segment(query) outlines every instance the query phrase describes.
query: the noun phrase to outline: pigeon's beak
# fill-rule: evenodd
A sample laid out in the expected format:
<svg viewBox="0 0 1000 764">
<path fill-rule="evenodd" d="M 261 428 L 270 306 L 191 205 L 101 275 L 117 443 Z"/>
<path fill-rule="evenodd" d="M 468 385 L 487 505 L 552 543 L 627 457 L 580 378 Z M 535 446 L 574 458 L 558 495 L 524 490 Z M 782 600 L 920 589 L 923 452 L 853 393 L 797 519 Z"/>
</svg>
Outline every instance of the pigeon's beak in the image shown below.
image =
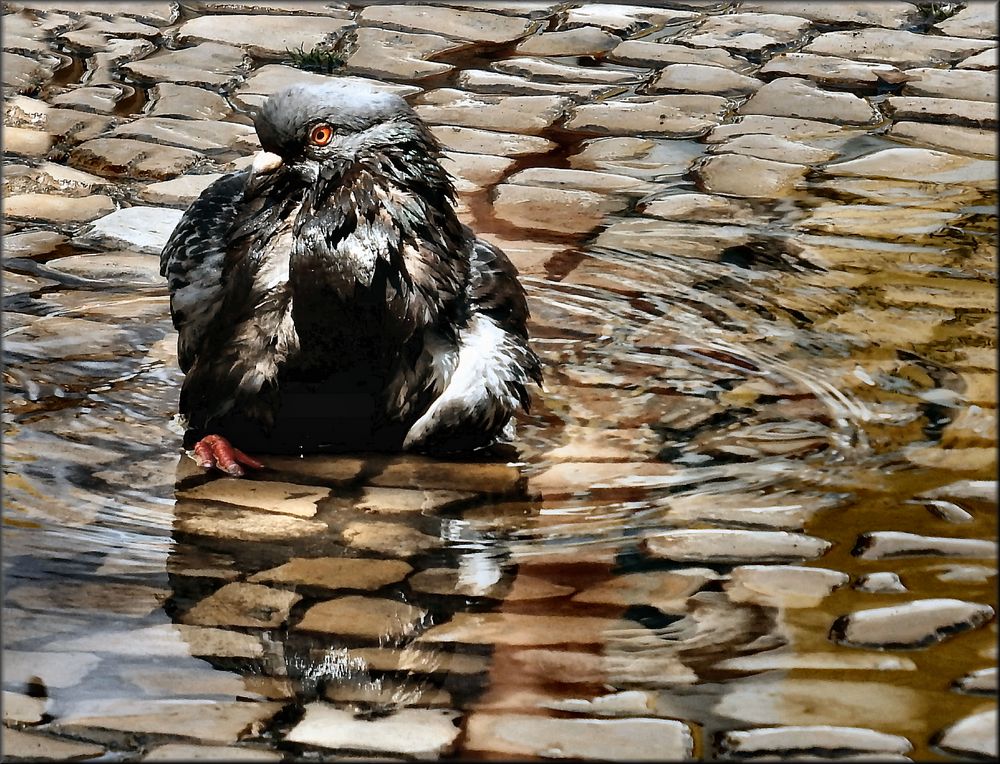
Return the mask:
<svg viewBox="0 0 1000 764">
<path fill-rule="evenodd" d="M 283 160 L 279 155 L 265 151 L 261 151 L 255 155 L 251 165 L 249 178 L 247 182 L 246 193 L 252 195 L 261 189 L 272 174 L 282 166 Z"/>
</svg>

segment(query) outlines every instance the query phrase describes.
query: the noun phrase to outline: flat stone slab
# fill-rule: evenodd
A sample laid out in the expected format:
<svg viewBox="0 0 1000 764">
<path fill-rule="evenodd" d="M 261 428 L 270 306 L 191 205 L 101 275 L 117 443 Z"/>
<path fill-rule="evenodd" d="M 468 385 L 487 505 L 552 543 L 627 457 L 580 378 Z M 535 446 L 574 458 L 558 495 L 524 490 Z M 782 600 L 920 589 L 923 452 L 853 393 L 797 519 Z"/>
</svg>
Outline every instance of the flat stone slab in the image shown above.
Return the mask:
<svg viewBox="0 0 1000 764">
<path fill-rule="evenodd" d="M 493 207 L 494 213 L 498 218 L 525 230 L 541 230 L 565 233 L 585 233 L 600 225 L 608 214 L 624 210 L 628 206 L 625 200 L 580 190 L 558 189 L 505 183 L 497 186 L 494 193 Z"/>
<path fill-rule="evenodd" d="M 521 17 L 470 10 L 406 4 L 394 5 L 366 6 L 359 16 L 359 24 L 371 26 L 435 33 L 469 41 L 495 44 L 512 42 L 530 33 L 537 23 Z"/>
<path fill-rule="evenodd" d="M 268 15 L 265 23 L 258 15 L 223 14 L 198 16 L 183 23 L 176 34 L 183 44 L 202 43 L 220 43 L 243 47 L 253 56 L 285 58 L 288 50 L 302 49 L 309 50 L 320 44 L 332 45 L 353 23 L 347 20 L 325 16 L 312 17 L 304 24 L 300 15 Z"/>
<path fill-rule="evenodd" d="M 42 157 L 46 155 L 52 146 L 52 136 L 43 131 L 17 127 L 4 127 L 4 152 L 29 157 Z"/>
<path fill-rule="evenodd" d="M 409 636 L 420 626 L 427 614 L 425 610 L 396 600 L 351 595 L 316 604 L 309 608 L 294 629 L 298 630 L 365 638 L 379 641 L 394 640 Z"/>
<path fill-rule="evenodd" d="M 559 616 L 529 615 L 501 612 L 479 613 L 458 612 L 446 623 L 432 627 L 417 638 L 419 643 L 441 643 L 492 644 L 518 646 L 547 646 L 559 644 L 603 644 L 608 630 L 614 627 L 617 622 L 611 619 L 582 616 Z"/>
<path fill-rule="evenodd" d="M 164 278 L 160 275 L 158 259 L 150 255 L 127 251 L 115 251 L 71 256 L 49 260 L 46 265 L 57 272 L 114 286 L 132 285 L 151 286 L 162 286 Z M 158 305 L 156 313 L 163 307 Z"/>
<path fill-rule="evenodd" d="M 105 751 L 104 746 L 67 739 L 62 739 L 35 732 L 22 731 L 5 727 L 3 731 L 3 745 L 5 757 L 11 760 L 29 760 L 54 761 L 92 758 L 101 756 Z"/>
<path fill-rule="evenodd" d="M 412 80 L 442 74 L 455 68 L 451 64 L 426 60 L 431 57 L 463 47 L 463 43 L 440 35 L 418 34 L 375 28 L 362 27 L 356 31 L 354 49 L 346 61 L 347 70 L 358 74 L 380 78 Z"/>
<path fill-rule="evenodd" d="M 887 63 L 905 68 L 940 65 L 951 65 L 993 46 L 992 42 L 977 39 L 918 34 L 900 30 L 874 29 L 863 29 L 856 31 L 829 32 L 820 35 L 803 48 L 802 52 Z"/>
<path fill-rule="evenodd" d="M 674 221 L 682 221 L 729 224 L 752 224 L 760 219 L 749 204 L 740 200 L 708 194 L 692 193 L 683 193 L 653 199 L 643 203 L 639 209 L 644 215 Z"/>
<path fill-rule="evenodd" d="M 110 197 L 99 195 L 80 197 L 70 197 L 39 193 L 28 193 L 9 196 L 4 200 L 5 216 L 12 219 L 38 221 L 56 225 L 69 225 L 89 222 L 113 212 L 116 205 Z"/>
<path fill-rule="evenodd" d="M 825 91 L 811 81 L 794 77 L 782 77 L 762 86 L 738 111 L 743 115 L 751 114 L 799 118 L 834 122 L 842 124 L 869 124 L 876 120 L 875 110 L 864 99 L 849 93 Z"/>
<path fill-rule="evenodd" d="M 212 120 L 198 120 L 161 117 L 144 117 L 114 129 L 108 136 L 133 138 L 161 145 L 174 146 L 201 152 L 219 152 L 227 150 L 237 150 L 248 151 L 256 149 L 259 145 L 254 128 L 248 125 Z"/>
<path fill-rule="evenodd" d="M 362 495 L 354 504 L 355 508 L 365 512 L 390 514 L 415 512 L 425 514 L 433 513 L 473 498 L 477 495 L 469 492 L 438 490 L 418 490 L 402 488 L 367 486 L 362 491 Z"/>
<path fill-rule="evenodd" d="M 465 70 L 457 77 L 457 84 L 463 89 L 477 92 L 516 95 L 530 95 L 541 94 L 570 95 L 580 98 L 595 98 L 615 90 L 620 91 L 624 88 L 603 84 L 579 84 L 538 82 L 522 77 L 490 71 L 478 70 Z"/>
<path fill-rule="evenodd" d="M 951 125 L 942 125 L 919 122 L 900 121 L 893 124 L 888 133 L 888 137 L 904 142 L 957 154 L 969 154 L 993 158 L 997 157 L 996 135 L 994 131 L 980 128 Z"/>
<path fill-rule="evenodd" d="M 961 100 L 949 98 L 923 97 L 897 97 L 887 98 L 887 106 L 894 119 L 961 124 L 983 127 L 993 127 L 997 126 L 996 103 L 976 100 Z"/>
<path fill-rule="evenodd" d="M 341 534 L 346 545 L 354 549 L 399 557 L 406 557 L 433 549 L 442 545 L 442 539 L 421 532 L 417 529 L 401 523 L 370 520 L 363 520 L 349 523 L 343 530 Z"/>
<path fill-rule="evenodd" d="M 686 529 L 660 533 L 647 537 L 643 545 L 647 553 L 654 558 L 686 562 L 769 562 L 802 561 L 821 557 L 831 547 L 829 542 L 809 535 L 782 531 L 753 531 L 722 529 Z"/>
<path fill-rule="evenodd" d="M 165 81 L 180 85 L 191 85 L 213 88 L 229 85 L 242 73 L 245 65 L 245 54 L 239 47 L 211 42 L 204 43 L 174 51 L 163 49 L 145 59 L 122 65 L 125 71 L 140 80 L 154 84 Z"/>
<path fill-rule="evenodd" d="M 996 695 L 998 691 L 997 667 L 989 667 L 971 672 L 955 682 L 954 686 L 957 691 L 967 694 L 975 694 Z"/>
<path fill-rule="evenodd" d="M 956 68 L 963 69 L 986 70 L 993 70 L 998 68 L 998 47 L 993 47 L 968 57 L 958 64 Z"/>
<path fill-rule="evenodd" d="M 693 64 L 671 64 L 661 70 L 658 76 L 646 90 L 651 93 L 674 92 L 700 93 L 727 96 L 735 96 L 746 95 L 757 91 L 762 85 L 761 81 L 722 67 Z"/>
<path fill-rule="evenodd" d="M 902 90 L 902 96 L 923 96 L 966 100 L 983 101 L 995 103 L 997 99 L 996 76 L 985 71 L 953 69 L 949 70 L 927 67 L 907 69 L 904 74 L 909 77 Z"/>
<path fill-rule="evenodd" d="M 801 725 L 739 731 L 728 731 L 721 737 L 721 746 L 726 752 L 737 755 L 786 754 L 804 752 L 811 754 L 827 752 L 842 756 L 845 752 L 868 754 L 907 754 L 914 747 L 905 737 L 880 732 L 866 728 L 819 725 Z"/>
<path fill-rule="evenodd" d="M 196 507 L 185 507 L 182 502 L 179 507 L 176 531 L 195 535 L 246 541 L 274 541 L 301 538 L 328 533 L 329 529 L 326 523 L 287 515 L 233 507 L 215 508 L 198 503 Z"/>
<path fill-rule="evenodd" d="M 622 42 L 621 38 L 597 27 L 585 26 L 572 29 L 538 34 L 526 39 L 517 46 L 516 53 L 520 55 L 543 56 L 595 56 L 603 54 L 613 49 Z"/>
<path fill-rule="evenodd" d="M 565 18 L 560 25 L 560 29 L 568 29 L 583 26 L 595 26 L 615 32 L 625 36 L 639 30 L 653 26 L 659 27 L 699 18 L 699 13 L 687 10 L 635 7 L 623 4 L 587 3 L 566 11 Z"/>
<path fill-rule="evenodd" d="M 125 630 L 102 631 L 76 638 L 58 640 L 48 646 L 53 649 L 80 650 L 124 656 L 160 657 L 183 656 L 213 656 L 225 658 L 259 658 L 263 656 L 263 646 L 258 636 L 225 629 L 171 623 Z M 46 652 L 44 660 L 48 661 L 51 653 Z"/>
<path fill-rule="evenodd" d="M 183 214 L 180 210 L 152 207 L 136 206 L 118 210 L 95 221 L 81 233 L 81 238 L 89 242 L 107 247 L 127 247 L 143 253 L 159 254 Z"/>
<path fill-rule="evenodd" d="M 568 99 L 558 96 L 515 96 L 511 97 L 469 94 L 459 90 L 445 88 L 424 93 L 417 100 L 415 109 L 419 116 L 430 124 L 441 124 L 535 135 L 551 125 L 562 116 L 568 104 Z"/>
<path fill-rule="evenodd" d="M 573 602 L 594 603 L 624 607 L 636 605 L 650 605 L 665 613 L 685 613 L 688 606 L 687 599 L 705 584 L 718 579 L 719 575 L 708 568 L 691 568 L 672 571 L 657 571 L 620 575 L 583 590 L 572 597 Z"/>
<path fill-rule="evenodd" d="M 898 605 L 858 611 L 838 618 L 831 627 L 830 638 L 835 642 L 853 646 L 885 648 L 917 648 L 936 643 L 962 632 L 980 627 L 994 617 L 994 609 L 987 605 L 954 599 L 925 599 Z"/>
<path fill-rule="evenodd" d="M 667 64 L 690 64 L 718 66 L 734 70 L 749 69 L 749 62 L 722 49 L 699 49 L 686 46 L 660 42 L 651 42 L 643 40 L 625 40 L 607 54 L 607 59 L 613 62 L 642 67 L 657 67 Z"/>
<path fill-rule="evenodd" d="M 748 134 L 735 137 L 723 143 L 716 145 L 709 149 L 710 154 L 733 153 L 789 164 L 813 165 L 830 161 L 838 156 L 836 151 L 814 147 L 774 135 L 762 134 Z"/>
<path fill-rule="evenodd" d="M 896 29 L 908 26 L 917 20 L 918 12 L 913 3 L 896 0 L 881 0 L 877 2 L 841 2 L 837 0 L 804 1 L 798 0 L 764 0 L 759 2 L 745 2 L 740 4 L 740 9 L 747 12 L 770 13 L 782 13 L 826 24 L 855 24 Z"/>
<path fill-rule="evenodd" d="M 981 539 L 924 536 L 905 532 L 887 531 L 878 531 L 861 534 L 853 553 L 863 559 L 878 560 L 917 556 L 935 556 L 991 559 L 997 557 L 997 542 Z"/>
<path fill-rule="evenodd" d="M 842 572 L 828 569 L 786 565 L 745 565 L 732 569 L 729 580 L 724 587 L 732 602 L 753 602 L 764 606 L 789 608 L 814 607 L 835 590 L 847 584 L 851 577 Z"/>
<path fill-rule="evenodd" d="M 755 13 L 737 13 L 709 17 L 692 31 L 678 36 L 677 39 L 691 46 L 709 48 L 722 48 L 740 51 L 758 51 L 766 47 L 790 43 L 798 39 L 811 26 L 807 19 L 781 14 Z"/>
<path fill-rule="evenodd" d="M 870 88 L 880 83 L 897 83 L 905 81 L 907 76 L 900 69 L 890 64 L 851 60 L 833 56 L 794 52 L 780 54 L 770 59 L 759 71 L 759 75 L 775 75 L 781 77 L 807 78 L 821 85 L 840 87 L 849 87 L 853 89 Z"/>
<path fill-rule="evenodd" d="M 723 114 L 729 105 L 725 98 L 709 95 L 676 94 L 656 97 L 648 96 L 639 96 L 592 104 L 583 104 L 572 109 L 565 125 L 569 129 L 597 133 L 617 135 L 662 135 L 676 137 L 694 137 L 721 123 Z"/>
<path fill-rule="evenodd" d="M 332 489 L 327 488 L 272 481 L 220 478 L 190 489 L 178 491 L 177 496 L 181 498 L 213 501 L 303 517 L 313 517 L 317 511 L 317 503 L 329 497 Z"/>
<path fill-rule="evenodd" d="M 787 117 L 756 115 L 749 115 L 738 118 L 736 122 L 720 125 L 712 130 L 704 139 L 709 144 L 721 143 L 740 135 L 770 135 L 811 145 L 823 140 L 824 144 L 828 138 L 845 138 L 850 135 L 852 128 L 827 122 Z"/>
<path fill-rule="evenodd" d="M 34 697 L 15 692 L 4 690 L 2 694 L 3 719 L 5 727 L 20 724 L 29 725 L 39 723 L 42 719 L 48 702 L 46 698 Z"/>
<path fill-rule="evenodd" d="M 232 109 L 223 96 L 204 88 L 185 85 L 180 85 L 169 82 L 162 82 L 152 87 L 149 94 L 152 105 L 148 116 L 161 117 L 178 117 L 199 120 L 220 120 L 232 115 Z"/>
<path fill-rule="evenodd" d="M 352 557 L 319 557 L 315 558 L 294 558 L 277 567 L 254 574 L 248 580 L 252 582 L 264 582 L 322 587 L 329 589 L 359 589 L 374 590 L 402 580 L 412 569 L 410 565 L 402 561 Z"/>
<path fill-rule="evenodd" d="M 287 620 L 291 607 L 302 598 L 296 593 L 251 583 L 233 582 L 225 585 L 211 595 L 200 601 L 180 618 L 181 622 L 191 625 L 210 626 L 232 626 L 262 628 L 276 628 Z"/>
<path fill-rule="evenodd" d="M 390 715 L 371 719 L 357 718 L 351 713 L 321 702 L 306 704 L 304 716 L 285 737 L 286 741 L 338 750 L 342 749 L 390 753 L 421 758 L 437 758 L 451 749 L 460 732 L 457 722 L 460 713 L 449 710 L 404 708 Z"/>
<path fill-rule="evenodd" d="M 470 750 L 535 757 L 586 760 L 614 760 L 647 761 L 682 760 L 692 757 L 693 737 L 689 727 L 681 721 L 649 718 L 611 719 L 550 718 L 519 714 L 491 714 L 480 712 L 471 715 L 467 720 L 465 744 Z"/>
<path fill-rule="evenodd" d="M 909 180 L 931 183 L 971 183 L 996 181 L 996 164 L 990 161 L 968 158 L 929 149 L 915 148 L 893 148 L 878 151 L 858 159 L 826 165 L 823 171 L 829 175 Z"/>
<path fill-rule="evenodd" d="M 588 83 L 609 85 L 634 83 L 641 80 L 649 72 L 642 70 L 633 70 L 629 71 L 607 67 L 598 67 L 572 66 L 543 59 L 528 57 L 515 57 L 495 62 L 490 65 L 493 70 L 503 73 L 528 78 L 536 82 L 567 83 Z"/>
<path fill-rule="evenodd" d="M 946 19 L 934 25 L 934 28 L 946 35 L 986 39 L 995 41 L 998 34 L 998 26 L 997 11 L 995 5 L 988 0 L 970 0 L 962 10 Z"/>
<path fill-rule="evenodd" d="M 441 161 L 442 165 L 456 181 L 456 191 L 461 194 L 474 192 L 497 184 L 507 173 L 514 164 L 515 160 L 507 157 L 501 157 L 479 154 L 472 154 L 457 152 L 444 152 Z"/>
<path fill-rule="evenodd" d="M 704 144 L 663 139 L 618 136 L 592 139 L 582 143 L 579 152 L 569 157 L 569 163 L 572 168 L 627 176 L 646 181 L 655 181 L 686 173 L 705 150 Z"/>
<path fill-rule="evenodd" d="M 937 746 L 950 753 L 959 756 L 981 757 L 988 759 L 997 757 L 997 709 L 987 709 L 964 718 L 944 730 L 937 739 Z"/>
<path fill-rule="evenodd" d="M 220 173 L 208 173 L 202 174 L 181 176 L 170 180 L 146 185 L 139 190 L 138 195 L 140 199 L 154 206 L 174 206 L 185 209 L 198 198 L 206 188 L 224 175 Z"/>
<path fill-rule="evenodd" d="M 98 138 L 84 142 L 72 149 L 68 157 L 68 162 L 77 169 L 107 178 L 143 180 L 165 180 L 182 174 L 195 165 L 203 157 L 200 153 L 187 149 L 156 145 L 142 141 L 124 138 Z"/>
<path fill-rule="evenodd" d="M 900 593 L 908 591 L 897 574 L 889 571 L 882 571 L 866 574 L 858 578 L 854 585 L 855 590 L 871 593 Z"/>
<path fill-rule="evenodd" d="M 430 130 L 446 149 L 457 152 L 508 157 L 515 157 L 533 154 L 544 154 L 555 148 L 557 144 L 545 138 L 532 135 L 521 135 L 474 128 L 445 125 L 433 125 Z"/>
<path fill-rule="evenodd" d="M 739 154 L 721 154 L 707 157 L 697 165 L 695 173 L 702 189 L 711 193 L 752 198 L 771 198 L 792 192 L 804 178 L 808 168 L 803 165 L 780 162 Z"/>
<path fill-rule="evenodd" d="M 250 748 L 243 746 L 205 746 L 176 743 L 169 743 L 151 749 L 140 761 L 147 762 L 209 761 L 220 762 L 281 761 L 282 755 L 278 752 Z"/>
</svg>

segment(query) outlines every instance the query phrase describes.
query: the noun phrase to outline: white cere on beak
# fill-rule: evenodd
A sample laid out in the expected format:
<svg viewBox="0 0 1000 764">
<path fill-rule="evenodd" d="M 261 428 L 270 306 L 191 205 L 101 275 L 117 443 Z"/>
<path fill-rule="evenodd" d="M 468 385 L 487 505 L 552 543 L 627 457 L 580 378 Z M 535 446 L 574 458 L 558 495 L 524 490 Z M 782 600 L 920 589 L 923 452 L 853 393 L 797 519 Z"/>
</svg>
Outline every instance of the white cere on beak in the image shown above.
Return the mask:
<svg viewBox="0 0 1000 764">
<path fill-rule="evenodd" d="M 279 155 L 265 151 L 261 151 L 255 155 L 251 165 L 251 173 L 255 176 L 267 174 L 276 170 L 282 165 L 283 161 Z"/>
</svg>

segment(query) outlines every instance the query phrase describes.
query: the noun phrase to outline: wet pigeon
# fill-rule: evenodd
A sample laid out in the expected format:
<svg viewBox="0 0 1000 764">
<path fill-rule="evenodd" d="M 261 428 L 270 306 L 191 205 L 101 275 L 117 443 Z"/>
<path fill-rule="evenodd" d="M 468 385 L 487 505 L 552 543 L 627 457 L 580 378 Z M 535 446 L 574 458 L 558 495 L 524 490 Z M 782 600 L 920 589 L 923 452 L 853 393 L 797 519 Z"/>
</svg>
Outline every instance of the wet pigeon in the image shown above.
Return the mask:
<svg viewBox="0 0 1000 764">
<path fill-rule="evenodd" d="M 210 185 L 186 212 L 161 253 L 161 273 L 168 278 L 180 367 L 185 373 L 179 407 L 188 429 L 184 440 L 202 466 L 238 475 L 262 464 L 239 449 L 278 452 L 377 450 L 466 451 L 509 440 L 513 433 L 513 414 L 529 405 L 528 382 L 541 382 L 540 362 L 528 345 L 526 299 L 515 268 L 500 250 L 476 237 L 455 215 L 453 183 L 439 162 L 440 147 L 426 126 L 400 97 L 355 84 L 292 85 L 268 99 L 254 119 L 262 150 L 247 169 L 223 177 Z"/>
</svg>

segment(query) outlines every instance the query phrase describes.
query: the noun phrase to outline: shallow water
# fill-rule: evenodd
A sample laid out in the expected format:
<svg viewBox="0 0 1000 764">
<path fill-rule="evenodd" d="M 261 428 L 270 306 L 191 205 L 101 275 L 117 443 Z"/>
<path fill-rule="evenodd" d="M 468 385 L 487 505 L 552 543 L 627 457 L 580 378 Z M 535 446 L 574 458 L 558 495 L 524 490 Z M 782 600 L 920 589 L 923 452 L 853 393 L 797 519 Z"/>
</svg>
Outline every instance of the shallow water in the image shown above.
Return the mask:
<svg viewBox="0 0 1000 764">
<path fill-rule="evenodd" d="M 4 690 L 45 699 L 41 713 L 11 720 L 9 728 L 99 748 L 87 755 L 131 762 L 164 744 L 230 745 L 292 757 L 364 756 L 710 758 L 838 751 L 941 761 L 957 755 L 936 745 L 943 729 L 994 706 L 995 685 L 961 692 L 955 683 L 995 664 L 996 418 L 995 173 L 927 183 L 890 170 L 845 176 L 835 165 L 905 145 L 886 136 L 884 121 L 805 143 L 831 153 L 787 193 L 743 199 L 709 191 L 691 163 L 713 151 L 715 134 L 657 140 L 647 164 L 611 158 L 600 170 L 646 181 L 592 227 L 545 231 L 497 213 L 495 183 L 460 194 L 464 217 L 477 232 L 515 243 L 531 305 L 533 345 L 545 363 L 545 386 L 520 424 L 516 452 L 455 463 L 416 457 L 267 457 L 268 468 L 241 482 L 204 474 L 179 452 L 180 430 L 174 419 L 179 381 L 165 294 L 152 256 L 105 270 L 79 239 L 5 259 Z M 857 747 L 823 746 L 812 731 L 778 747 L 742 748 L 734 731 L 801 725 L 856 727 L 896 736 Z M 597 135 L 553 126 L 540 132 L 556 146 L 511 164 L 504 177 L 529 168 L 590 168 L 578 156 Z M 453 87 L 462 71 L 515 55 L 506 48 L 439 56 L 460 68 L 421 86 Z M 854 624 L 857 611 L 941 599 L 920 615 L 891 614 L 889 626 Z M 15 220 L 9 233 L 70 228 Z M 121 198 L 135 201 L 139 182 L 122 181 Z M 681 26 L 654 30 L 650 39 L 668 40 Z M 687 204 L 653 211 L 657 199 Z"/>
</svg>

